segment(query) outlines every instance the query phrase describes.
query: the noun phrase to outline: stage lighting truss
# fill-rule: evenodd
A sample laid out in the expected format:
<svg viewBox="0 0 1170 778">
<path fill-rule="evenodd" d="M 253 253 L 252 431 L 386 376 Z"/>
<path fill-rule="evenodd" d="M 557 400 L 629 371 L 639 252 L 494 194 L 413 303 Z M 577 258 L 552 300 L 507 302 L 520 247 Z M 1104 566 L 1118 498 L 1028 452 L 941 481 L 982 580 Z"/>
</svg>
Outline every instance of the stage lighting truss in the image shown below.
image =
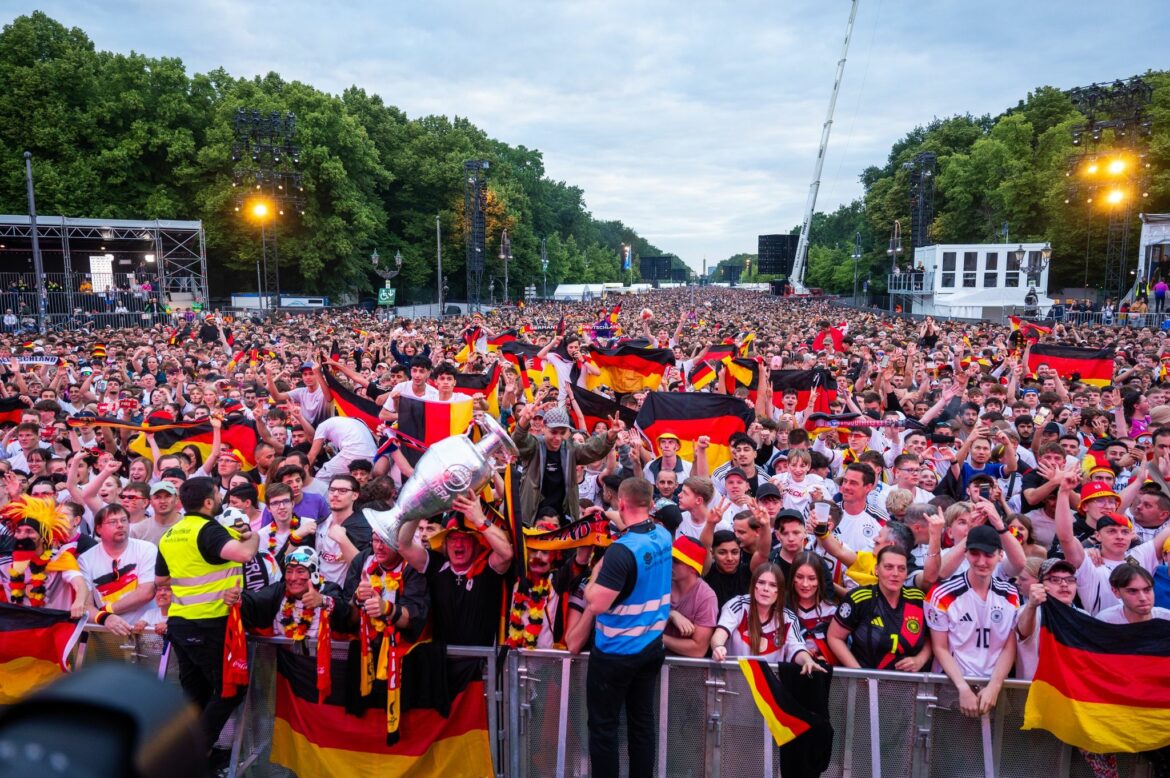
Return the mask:
<svg viewBox="0 0 1170 778">
<path fill-rule="evenodd" d="M 1086 152 L 1070 158 L 1066 172 L 1068 182 L 1065 203 L 1070 205 L 1078 202 L 1109 207 L 1138 203 L 1148 198 L 1147 186 L 1150 164 L 1144 152 L 1123 149 L 1111 151 Z"/>
</svg>

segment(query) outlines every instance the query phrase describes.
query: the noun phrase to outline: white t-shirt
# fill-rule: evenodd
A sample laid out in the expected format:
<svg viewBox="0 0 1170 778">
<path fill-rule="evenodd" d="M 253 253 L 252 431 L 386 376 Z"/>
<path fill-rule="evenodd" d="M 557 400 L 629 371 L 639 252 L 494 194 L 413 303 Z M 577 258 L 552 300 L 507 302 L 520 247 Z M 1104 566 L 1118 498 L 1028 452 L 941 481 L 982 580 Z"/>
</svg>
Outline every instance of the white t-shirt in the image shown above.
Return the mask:
<svg viewBox="0 0 1170 778">
<path fill-rule="evenodd" d="M 832 490 L 827 487 L 825 480 L 819 476 L 812 473 L 806 473 L 803 479 L 797 482 L 788 471 L 773 477 L 772 482 L 781 493 L 783 500 L 783 508 L 805 512 L 812 501 L 812 490 L 819 489 L 822 493 L 822 499 L 830 499 Z"/>
<path fill-rule="evenodd" d="M 967 574 L 963 573 L 952 577 L 934 587 L 930 594 L 926 611 L 927 622 L 932 630 L 949 633 L 950 650 L 964 675 L 974 677 L 990 677 L 998 659 L 1008 642 L 1014 638 L 1014 625 L 1020 606 L 1018 593 L 1010 582 L 993 577 L 985 600 L 970 586 Z M 933 671 L 941 673 L 942 669 L 936 658 Z"/>
<path fill-rule="evenodd" d="M 1095 616 L 1106 609 L 1120 605 L 1120 600 L 1115 596 L 1109 583 L 1109 577 L 1113 570 L 1125 561 L 1125 560 L 1103 560 L 1100 566 L 1095 565 L 1090 558 L 1086 556 L 1077 572 L 1078 594 L 1082 604 L 1088 613 Z M 1152 572 L 1158 564 L 1153 542 L 1149 541 L 1127 550 L 1126 556 L 1127 560 L 1132 560 L 1139 566 Z"/>
<path fill-rule="evenodd" d="M 1119 604 L 1103 610 L 1097 614 L 1096 618 L 1104 622 L 1112 624 L 1124 624 L 1131 623 L 1127 619 L 1124 613 L 1123 606 Z M 1170 609 L 1155 606 L 1152 610 L 1151 615 L 1153 619 L 1170 620 Z"/>
<path fill-rule="evenodd" d="M 334 522 L 334 517 L 331 515 L 319 523 L 315 535 L 316 539 L 315 546 L 320 559 L 319 572 L 322 578 L 343 587 L 348 569 L 348 565 L 343 558 L 341 546 L 328 536 L 328 531 Z"/>
<path fill-rule="evenodd" d="M 312 423 L 316 423 L 321 417 L 324 406 L 324 392 L 320 389 L 314 392 L 305 387 L 300 387 L 289 391 L 288 396 L 289 400 L 297 404 L 301 407 L 304 416 Z"/>
<path fill-rule="evenodd" d="M 327 419 L 315 427 L 314 440 L 324 440 L 332 445 L 340 455 L 352 459 L 366 458 L 373 460 L 377 449 L 374 439 L 367 425 L 356 418 L 335 416 Z"/>
<path fill-rule="evenodd" d="M 773 618 L 769 623 L 762 625 L 761 638 L 767 645 L 767 650 L 761 654 L 751 650 L 749 632 L 749 618 L 757 618 L 751 611 L 750 596 L 746 594 L 737 596 L 727 601 L 721 610 L 716 628 L 725 631 L 729 637 L 726 643 L 728 657 L 744 657 L 751 656 L 766 662 L 792 661 L 798 652 L 807 650 L 797 618 L 789 609 L 783 609 L 783 619 L 787 628 L 783 635 L 779 634 L 780 626 L 779 619 Z"/>
<path fill-rule="evenodd" d="M 842 515 L 839 525 L 835 531 L 838 539 L 850 549 L 856 552 L 865 551 L 873 551 L 874 542 L 881 527 L 880 522 L 867 511 L 856 514 L 849 514 L 842 509 Z"/>
<path fill-rule="evenodd" d="M 117 558 L 117 566 L 115 572 L 115 560 L 100 543 L 79 556 L 78 565 L 94 596 L 95 602 L 99 607 L 109 603 L 113 603 L 137 589 L 141 585 L 152 583 L 155 579 L 155 566 L 157 558 L 157 547 L 149 541 L 129 538 L 126 547 Z M 131 626 L 144 617 L 153 600 L 149 600 L 132 611 L 118 614 Z"/>
</svg>

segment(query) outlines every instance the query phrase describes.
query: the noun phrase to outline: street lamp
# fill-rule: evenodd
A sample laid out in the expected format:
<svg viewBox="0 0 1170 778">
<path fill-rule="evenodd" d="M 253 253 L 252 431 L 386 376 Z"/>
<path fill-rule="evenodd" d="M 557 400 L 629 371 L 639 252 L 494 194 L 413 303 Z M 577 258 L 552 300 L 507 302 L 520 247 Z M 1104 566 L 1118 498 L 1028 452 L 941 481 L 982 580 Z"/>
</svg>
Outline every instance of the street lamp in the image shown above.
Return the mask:
<svg viewBox="0 0 1170 778">
<path fill-rule="evenodd" d="M 489 292 L 491 304 L 493 307 L 495 304 L 494 297 L 495 281 L 494 277 L 489 280 Z"/>
<path fill-rule="evenodd" d="M 854 305 L 857 305 L 859 273 L 859 263 L 862 257 L 861 246 L 861 234 L 858 230 L 855 234 L 854 248 L 852 257 L 854 273 L 853 282 L 853 293 Z"/>
<path fill-rule="evenodd" d="M 506 228 L 502 232 L 500 242 L 500 251 L 499 258 L 504 262 L 504 275 L 503 298 L 504 304 L 507 304 L 509 291 L 508 264 L 512 257 L 510 240 Z"/>
<path fill-rule="evenodd" d="M 892 266 L 891 277 L 891 282 L 893 281 L 893 276 L 898 275 L 900 271 L 898 264 L 898 259 L 903 252 L 901 233 L 900 220 L 895 220 L 887 250 L 887 254 L 891 259 Z M 893 289 L 893 284 L 889 283 L 887 290 L 889 298 L 889 309 L 892 314 L 894 312 Z"/>
<path fill-rule="evenodd" d="M 547 270 L 548 266 L 547 245 L 546 239 L 541 238 L 540 257 L 543 279 L 543 298 L 547 300 Z"/>
<path fill-rule="evenodd" d="M 257 263 L 258 292 L 261 309 L 268 310 L 271 301 L 267 299 L 267 291 L 264 287 L 262 279 L 266 279 L 268 274 L 267 265 L 267 248 L 266 229 L 268 222 L 274 218 L 274 210 L 272 205 L 267 199 L 257 198 L 244 202 L 244 209 L 246 216 L 259 224 L 261 228 L 262 252 L 261 261 Z M 235 210 L 240 211 L 239 204 Z M 263 271 L 260 269 L 263 264 Z"/>
</svg>

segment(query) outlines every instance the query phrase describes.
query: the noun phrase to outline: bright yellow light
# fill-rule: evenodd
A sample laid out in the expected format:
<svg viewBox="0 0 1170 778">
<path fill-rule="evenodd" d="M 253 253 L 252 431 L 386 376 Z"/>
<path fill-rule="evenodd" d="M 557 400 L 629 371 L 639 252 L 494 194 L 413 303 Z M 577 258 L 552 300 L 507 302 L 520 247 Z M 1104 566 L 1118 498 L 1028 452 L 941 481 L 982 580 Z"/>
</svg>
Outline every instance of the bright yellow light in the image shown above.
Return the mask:
<svg viewBox="0 0 1170 778">
<path fill-rule="evenodd" d="M 1126 164 L 1123 159 L 1118 158 L 1109 162 L 1107 169 L 1111 175 L 1119 175 L 1125 170 Z"/>
<path fill-rule="evenodd" d="M 1098 171 L 1098 166 L 1096 162 L 1092 162 L 1086 166 L 1085 171 L 1087 175 L 1095 175 Z"/>
<path fill-rule="evenodd" d="M 1112 205 L 1116 205 L 1121 203 L 1126 195 L 1122 189 L 1113 189 L 1108 192 L 1106 196 L 1106 202 Z"/>
<path fill-rule="evenodd" d="M 252 206 L 251 211 L 253 215 L 258 218 L 265 218 L 268 214 L 268 207 L 266 203 L 258 202 Z"/>
</svg>

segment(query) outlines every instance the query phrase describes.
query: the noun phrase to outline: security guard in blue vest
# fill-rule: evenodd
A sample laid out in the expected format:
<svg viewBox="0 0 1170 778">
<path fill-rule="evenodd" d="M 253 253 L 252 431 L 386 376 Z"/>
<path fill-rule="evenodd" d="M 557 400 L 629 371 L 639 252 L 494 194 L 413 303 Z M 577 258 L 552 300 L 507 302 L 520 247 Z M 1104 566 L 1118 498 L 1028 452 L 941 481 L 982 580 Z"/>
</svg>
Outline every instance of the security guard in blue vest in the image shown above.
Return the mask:
<svg viewBox="0 0 1170 778">
<path fill-rule="evenodd" d="M 241 692 L 229 697 L 223 697 L 222 667 L 229 608 L 223 598 L 242 585 L 242 564 L 254 558 L 258 548 L 258 536 L 246 528 L 227 529 L 213 519 L 222 506 L 218 485 L 212 478 L 200 477 L 185 481 L 180 487 L 179 496 L 186 515 L 161 537 L 155 573 L 157 586 L 170 585 L 174 600 L 168 611 L 167 636 L 179 661 L 180 683 L 184 691 L 202 710 L 201 722 L 210 746 L 215 743 L 225 723 L 245 695 Z"/>
<path fill-rule="evenodd" d="M 617 777 L 619 770 L 617 726 L 623 703 L 627 712 L 629 771 L 630 776 L 652 776 L 655 760 L 654 700 L 658 677 L 665 655 L 662 636 L 670 611 L 671 577 L 671 535 L 648 515 L 653 503 L 653 486 L 641 477 L 623 480 L 618 491 L 618 510 L 625 533 L 608 549 L 585 592 L 586 616 L 597 618 L 587 672 L 587 703 L 591 775 L 595 778 Z"/>
</svg>

